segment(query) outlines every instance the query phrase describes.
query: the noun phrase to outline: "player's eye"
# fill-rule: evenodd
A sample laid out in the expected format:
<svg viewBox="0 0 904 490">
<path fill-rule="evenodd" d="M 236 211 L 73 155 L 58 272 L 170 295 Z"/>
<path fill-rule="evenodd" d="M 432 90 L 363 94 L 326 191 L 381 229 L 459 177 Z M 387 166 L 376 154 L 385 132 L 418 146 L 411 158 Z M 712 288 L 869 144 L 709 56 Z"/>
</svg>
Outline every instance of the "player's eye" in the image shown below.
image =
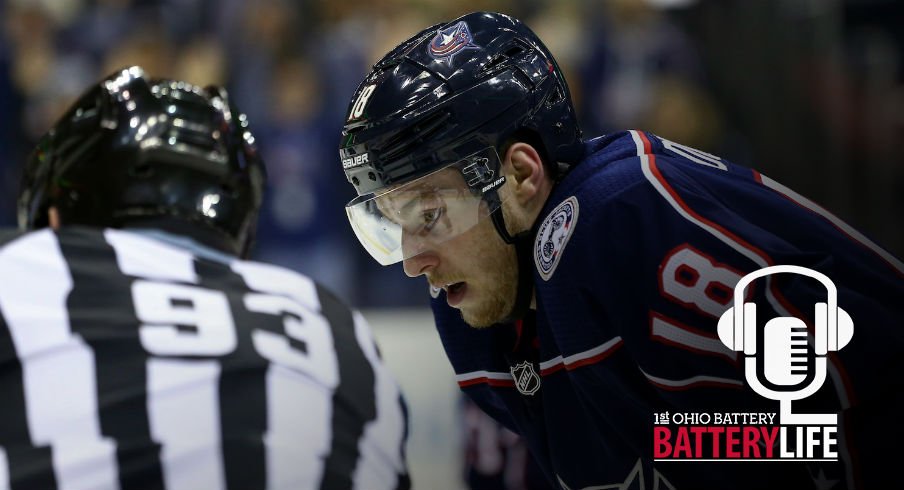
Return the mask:
<svg viewBox="0 0 904 490">
<path fill-rule="evenodd" d="M 433 208 L 422 211 L 422 215 L 422 228 L 421 228 L 424 233 L 428 233 L 432 231 L 443 215 L 444 211 L 443 208 Z"/>
</svg>

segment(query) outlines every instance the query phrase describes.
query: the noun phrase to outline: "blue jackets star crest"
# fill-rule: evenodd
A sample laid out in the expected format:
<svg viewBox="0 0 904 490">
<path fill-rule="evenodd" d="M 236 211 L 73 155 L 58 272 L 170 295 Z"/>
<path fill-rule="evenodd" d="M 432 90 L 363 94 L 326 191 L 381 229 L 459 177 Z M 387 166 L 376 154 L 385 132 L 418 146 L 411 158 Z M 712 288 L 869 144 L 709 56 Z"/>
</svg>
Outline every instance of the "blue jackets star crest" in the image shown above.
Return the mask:
<svg viewBox="0 0 904 490">
<path fill-rule="evenodd" d="M 470 30 L 465 22 L 461 21 L 445 29 L 436 30 L 438 31 L 428 46 L 428 53 L 435 59 L 451 63 L 453 57 L 457 54 L 466 49 L 479 49 L 479 46 L 475 45 Z"/>
</svg>

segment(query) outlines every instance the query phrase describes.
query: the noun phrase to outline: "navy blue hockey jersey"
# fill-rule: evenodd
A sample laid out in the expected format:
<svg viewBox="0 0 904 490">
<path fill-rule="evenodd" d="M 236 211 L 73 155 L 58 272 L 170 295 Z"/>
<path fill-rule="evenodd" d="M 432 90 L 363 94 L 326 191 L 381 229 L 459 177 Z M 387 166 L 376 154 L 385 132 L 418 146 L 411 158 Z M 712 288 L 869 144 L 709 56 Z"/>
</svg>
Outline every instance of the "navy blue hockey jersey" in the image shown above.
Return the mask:
<svg viewBox="0 0 904 490">
<path fill-rule="evenodd" d="M 902 430 L 894 417 L 904 409 L 904 264 L 862 235 L 815 204 L 765 176 L 712 155 L 639 131 L 628 131 L 587 141 L 587 157 L 555 186 L 537 223 L 533 258 L 537 308 L 523 321 L 481 330 L 466 327 L 458 311 L 448 306 L 442 293 L 432 302 L 438 329 L 461 388 L 488 413 L 525 437 L 549 480 L 563 488 L 629 488 L 872 488 L 891 477 Z M 717 338 L 717 320 L 732 304 L 734 286 L 743 275 L 770 265 L 803 266 L 827 275 L 837 287 L 838 304 L 853 318 L 854 333 L 849 345 L 827 355 L 826 381 L 814 395 L 794 403 L 804 411 L 838 413 L 838 461 L 655 461 L 653 445 L 654 417 L 661 413 L 778 413 L 780 403 L 753 392 L 745 378 L 743 354 L 729 349 Z M 814 333 L 814 304 L 826 300 L 826 289 L 814 279 L 783 273 L 754 281 L 744 300 L 757 304 L 757 326 L 776 316 L 801 318 Z"/>
</svg>

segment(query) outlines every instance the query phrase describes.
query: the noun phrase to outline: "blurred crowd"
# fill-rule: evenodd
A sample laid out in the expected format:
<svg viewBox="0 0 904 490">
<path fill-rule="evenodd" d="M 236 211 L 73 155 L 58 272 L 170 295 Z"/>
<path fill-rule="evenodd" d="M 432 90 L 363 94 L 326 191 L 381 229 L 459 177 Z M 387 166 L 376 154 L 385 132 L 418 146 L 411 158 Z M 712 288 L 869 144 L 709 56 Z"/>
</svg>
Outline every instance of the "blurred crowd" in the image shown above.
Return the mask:
<svg viewBox="0 0 904 490">
<path fill-rule="evenodd" d="M 904 255 L 904 158 L 895 149 L 904 132 L 904 18 L 894 0 L 485 0 L 445 1 L 433 0 L 0 0 L 0 197 L 0 225 L 14 225 L 18 173 L 32 145 L 85 87 L 120 67 L 138 64 L 155 76 L 181 79 L 198 84 L 222 83 L 253 122 L 269 171 L 270 193 L 264 209 L 255 257 L 284 265 L 316 277 L 358 306 L 425 306 L 427 297 L 423 280 L 405 280 L 397 267 L 379 268 L 356 243 L 342 209 L 354 192 L 345 182 L 337 154 L 339 135 L 351 94 L 372 63 L 394 45 L 425 26 L 475 10 L 495 10 L 519 16 L 545 40 L 569 79 L 585 134 L 592 136 L 619 129 L 641 128 L 755 168 L 823 205 L 900 255 Z"/>
</svg>

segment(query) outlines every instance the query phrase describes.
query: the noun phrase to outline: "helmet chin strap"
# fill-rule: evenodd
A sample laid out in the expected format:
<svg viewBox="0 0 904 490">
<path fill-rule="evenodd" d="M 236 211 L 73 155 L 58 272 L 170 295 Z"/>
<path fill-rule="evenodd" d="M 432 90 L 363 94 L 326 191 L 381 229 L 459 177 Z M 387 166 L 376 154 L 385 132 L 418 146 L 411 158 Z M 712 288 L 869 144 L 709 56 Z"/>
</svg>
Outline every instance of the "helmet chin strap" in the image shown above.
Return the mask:
<svg viewBox="0 0 904 490">
<path fill-rule="evenodd" d="M 510 323 L 523 318 L 529 309 L 534 289 L 533 275 L 531 269 L 532 258 L 531 253 L 535 230 L 532 227 L 513 236 L 508 231 L 505 225 L 502 209 L 497 192 L 493 190 L 483 196 L 489 204 L 496 204 L 496 208 L 490 215 L 497 232 L 506 244 L 513 245 L 516 250 L 518 279 L 515 301 L 512 309 L 500 323 Z"/>
</svg>

